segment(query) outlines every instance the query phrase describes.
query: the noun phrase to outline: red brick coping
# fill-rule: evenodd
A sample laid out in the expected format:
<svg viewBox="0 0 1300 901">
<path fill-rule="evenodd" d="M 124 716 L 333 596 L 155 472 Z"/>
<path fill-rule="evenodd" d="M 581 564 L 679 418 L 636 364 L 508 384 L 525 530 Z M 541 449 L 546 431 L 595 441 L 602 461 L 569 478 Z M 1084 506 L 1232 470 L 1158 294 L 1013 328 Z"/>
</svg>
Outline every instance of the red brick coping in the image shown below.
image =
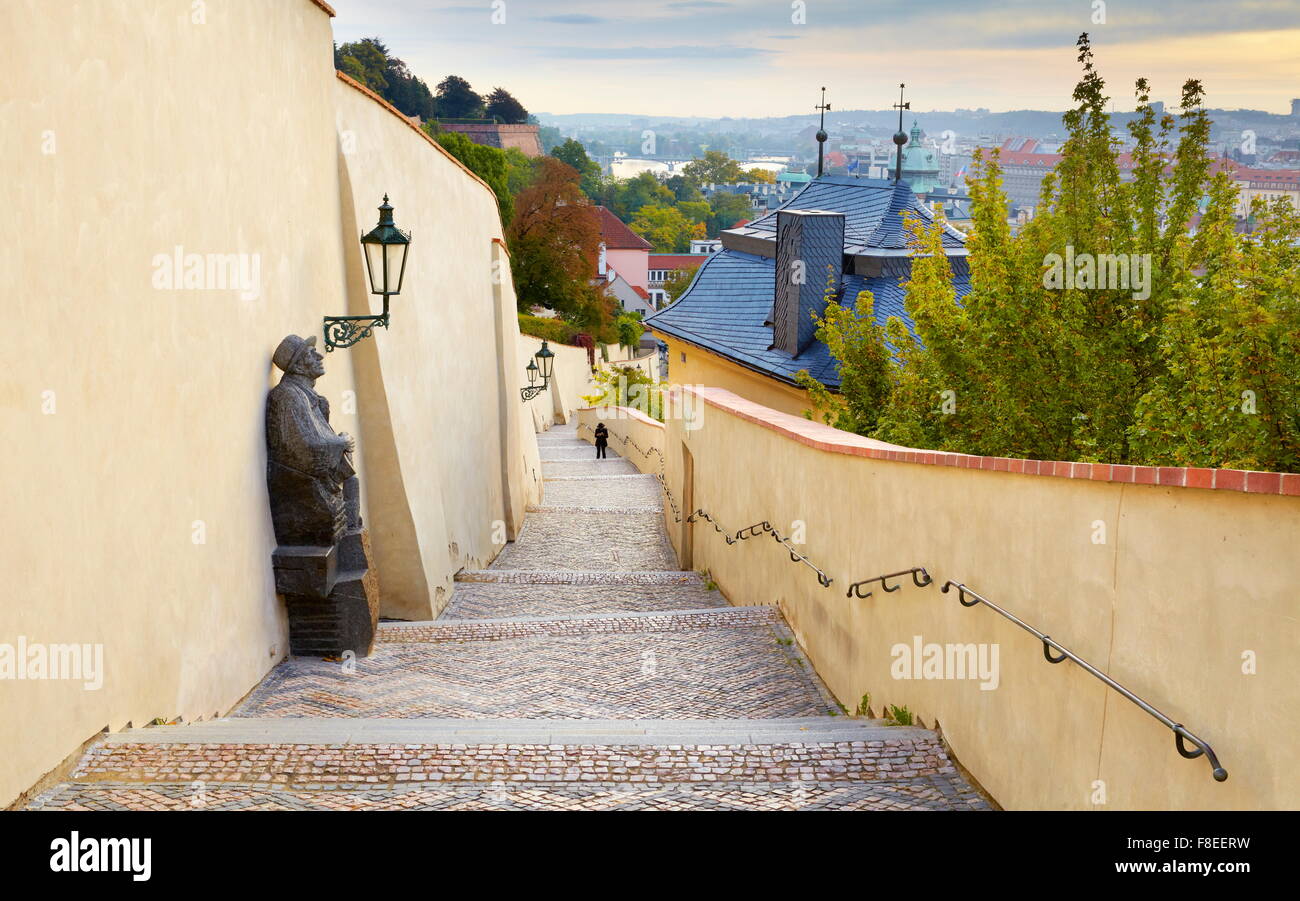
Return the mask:
<svg viewBox="0 0 1300 901">
<path fill-rule="evenodd" d="M 324 11 L 332 18 L 336 16 L 335 10 L 327 3 L 322 0 L 309 0 L 315 5 Z"/>
<path fill-rule="evenodd" d="M 745 399 L 725 389 L 701 386 L 676 386 L 671 390 L 683 390 L 698 396 L 707 404 L 818 450 L 888 461 L 1045 476 L 1145 485 L 1210 489 L 1274 495 L 1300 496 L 1300 474 L 1188 467 L 1169 467 L 1034 460 L 973 455 L 916 449 L 891 444 L 842 431 L 814 421 L 775 410 Z M 625 415 L 659 425 L 637 411 L 626 409 Z"/>
</svg>

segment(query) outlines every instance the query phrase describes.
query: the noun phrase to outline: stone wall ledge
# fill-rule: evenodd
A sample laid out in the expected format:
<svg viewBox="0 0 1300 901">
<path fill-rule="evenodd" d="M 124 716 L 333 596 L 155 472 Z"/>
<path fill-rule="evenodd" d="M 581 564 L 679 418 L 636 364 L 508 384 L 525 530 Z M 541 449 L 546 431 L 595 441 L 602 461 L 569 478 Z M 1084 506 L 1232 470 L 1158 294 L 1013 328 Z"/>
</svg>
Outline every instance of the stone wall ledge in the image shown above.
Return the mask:
<svg viewBox="0 0 1300 901">
<path fill-rule="evenodd" d="M 705 403 L 818 450 L 892 462 L 945 466 L 976 470 L 1166 487 L 1190 488 L 1300 497 L 1300 473 L 1286 473 L 1191 467 L 1175 467 L 1048 461 L 973 455 L 904 447 L 853 434 L 810 420 L 784 413 L 745 399 L 726 389 L 703 386 L 675 386 L 672 390 L 691 393 Z M 631 408 L 609 408 L 619 410 L 623 416 L 658 426 L 658 422 Z"/>
</svg>

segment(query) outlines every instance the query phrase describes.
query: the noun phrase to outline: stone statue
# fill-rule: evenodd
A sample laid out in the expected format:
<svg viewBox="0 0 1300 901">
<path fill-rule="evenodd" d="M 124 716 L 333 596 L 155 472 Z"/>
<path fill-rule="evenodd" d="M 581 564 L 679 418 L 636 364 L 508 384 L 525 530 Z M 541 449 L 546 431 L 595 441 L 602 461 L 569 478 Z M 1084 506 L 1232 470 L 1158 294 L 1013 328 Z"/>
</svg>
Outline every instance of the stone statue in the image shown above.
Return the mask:
<svg viewBox="0 0 1300 901">
<path fill-rule="evenodd" d="M 279 344 L 272 361 L 285 374 L 267 396 L 266 429 L 268 455 L 268 482 L 276 540 L 281 545 L 323 545 L 335 543 L 342 535 L 346 522 L 342 484 L 356 475 L 352 462 L 354 440 L 345 433 L 336 434 L 329 423 L 329 402 L 314 390 L 315 381 L 324 374 L 323 357 L 315 348 L 315 336 L 304 339 L 290 334 Z"/>
<path fill-rule="evenodd" d="M 296 654 L 337 657 L 348 651 L 364 657 L 371 649 L 378 616 L 378 591 L 374 574 L 370 571 L 368 538 L 360 517 L 360 489 L 353 462 L 355 441 L 345 433 L 335 433 L 329 422 L 329 402 L 315 391 L 315 381 L 324 374 L 323 357 L 315 348 L 316 338 L 289 335 L 277 346 L 271 361 L 285 374 L 268 394 L 265 415 L 267 451 L 267 482 L 273 528 L 278 546 L 272 559 L 277 591 L 284 595 L 289 615 L 291 651 Z"/>
</svg>

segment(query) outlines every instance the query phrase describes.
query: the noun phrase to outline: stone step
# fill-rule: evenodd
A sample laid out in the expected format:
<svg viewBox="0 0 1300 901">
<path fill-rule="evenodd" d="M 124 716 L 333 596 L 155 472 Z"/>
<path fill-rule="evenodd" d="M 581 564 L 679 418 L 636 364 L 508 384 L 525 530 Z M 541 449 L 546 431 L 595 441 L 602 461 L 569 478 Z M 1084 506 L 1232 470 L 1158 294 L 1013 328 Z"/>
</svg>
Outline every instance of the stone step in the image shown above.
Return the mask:
<svg viewBox="0 0 1300 901">
<path fill-rule="evenodd" d="M 706 589 L 701 579 L 693 573 L 683 575 L 674 573 L 671 581 L 651 586 L 644 582 L 583 584 L 543 582 L 519 584 L 495 581 L 482 582 L 458 580 L 450 602 L 437 622 L 514 617 L 547 617 L 580 616 L 607 613 L 725 608 L 730 606 L 720 592 Z M 620 575 L 602 573 L 601 576 Z M 574 573 L 561 575 L 588 575 Z"/>
<path fill-rule="evenodd" d="M 650 508 L 650 513 L 662 510 L 662 490 L 654 475 L 646 474 L 620 478 L 570 478 L 561 480 L 553 479 L 545 481 L 543 496 L 539 507 L 550 508 L 562 507 L 576 510 L 593 507 Z"/>
<path fill-rule="evenodd" d="M 508 544 L 492 564 L 493 569 L 549 569 L 591 571 L 666 570 L 676 567 L 675 554 L 668 542 L 661 513 L 642 514 L 561 512 L 557 513 L 536 513 L 527 517 L 517 540 Z"/>
<path fill-rule="evenodd" d="M 747 726 L 730 732 L 699 733 L 666 728 L 636 733 L 591 728 L 574 732 L 510 729 L 480 733 L 375 729 L 351 733 L 318 731 L 293 723 L 257 734 L 223 729 L 218 720 L 196 737 L 107 741 L 90 748 L 71 773 L 71 781 L 89 784 L 101 782 L 208 785 L 242 783 L 305 787 L 332 784 L 368 785 L 419 782 L 478 782 L 517 781 L 556 784 L 593 781 L 670 783 L 852 782 L 896 781 L 957 774 L 937 737 L 920 729 L 905 735 L 877 726 L 819 734 L 815 732 L 759 733 L 761 740 L 750 741 L 753 730 Z"/>
<path fill-rule="evenodd" d="M 387 744 L 496 744 L 635 745 L 640 746 L 768 744 L 844 742 L 893 742 L 935 739 L 933 731 L 915 727 L 887 726 L 883 720 L 822 716 L 775 719 L 716 719 L 704 721 L 659 719 L 611 720 L 486 719 L 434 718 L 413 721 L 384 718 L 224 718 L 202 723 L 135 728 L 103 736 L 105 745 L 178 743 L 183 744 L 364 745 Z"/>
<path fill-rule="evenodd" d="M 577 476 L 587 478 L 598 476 L 621 475 L 641 475 L 640 471 L 629 461 L 615 456 L 611 456 L 605 459 L 596 459 L 565 461 L 543 462 L 542 467 L 544 479 L 560 476 Z"/>
<path fill-rule="evenodd" d="M 655 780 L 551 782 L 496 780 L 489 782 L 438 782 L 418 781 L 356 785 L 322 783 L 310 788 L 273 787 L 263 784 L 124 783 L 120 782 L 65 783 L 35 799 L 30 808 L 52 810 L 457 810 L 623 811 L 627 810 L 718 811 L 837 810 L 841 811 L 988 810 L 988 804 L 960 780 L 947 775 L 885 781 L 843 782 L 797 780 L 789 782 L 704 781 L 665 783 Z"/>
<path fill-rule="evenodd" d="M 455 577 L 455 582 L 544 585 L 577 585 L 642 586 L 702 584 L 701 576 L 693 571 L 670 570 L 660 571 L 613 571 L 490 569 L 486 570 L 460 570 Z"/>
<path fill-rule="evenodd" d="M 780 625 L 784 622 L 778 609 L 773 606 L 754 605 L 745 607 L 731 607 L 670 611 L 624 612 L 560 616 L 517 616 L 492 619 L 385 623 L 377 636 L 377 641 L 390 643 L 487 641 L 536 636 L 682 632 L 703 629 L 748 628 Z"/>
<path fill-rule="evenodd" d="M 530 631 L 521 626 L 480 626 L 450 623 L 434 629 L 467 631 L 460 640 L 378 641 L 369 657 L 339 662 L 297 656 L 279 664 L 231 715 L 242 718 L 291 717 L 417 719 L 455 717 L 468 719 L 539 718 L 564 720 L 657 718 L 686 720 L 749 719 L 821 716 L 840 711 L 783 624 L 764 609 L 733 608 L 682 616 L 587 620 L 585 629 L 556 630 L 550 624 Z M 730 624 L 710 623 L 711 617 L 730 618 Z M 488 636 L 473 634 L 479 627 L 494 631 Z M 617 631 L 590 627 L 609 622 Z M 735 619 L 741 616 L 755 616 L 747 623 Z"/>
<path fill-rule="evenodd" d="M 543 446 L 540 450 L 540 458 L 543 463 L 552 462 L 600 461 L 593 446 L 584 444 L 583 446 L 557 446 L 551 445 Z M 613 460 L 621 458 L 621 455 L 615 453 L 612 448 L 607 450 L 606 460 Z"/>
</svg>

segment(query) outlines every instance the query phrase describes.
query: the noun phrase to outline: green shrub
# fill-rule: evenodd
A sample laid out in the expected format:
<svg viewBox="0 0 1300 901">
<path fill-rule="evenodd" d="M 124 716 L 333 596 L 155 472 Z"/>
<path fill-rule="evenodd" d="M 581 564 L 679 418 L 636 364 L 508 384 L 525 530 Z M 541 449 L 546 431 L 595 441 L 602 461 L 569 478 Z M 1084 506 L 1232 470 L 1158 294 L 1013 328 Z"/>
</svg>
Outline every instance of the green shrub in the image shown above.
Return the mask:
<svg viewBox="0 0 1300 901">
<path fill-rule="evenodd" d="M 914 723 L 914 715 L 907 706 L 900 707 L 893 705 L 888 705 L 886 713 L 887 725 L 896 726 L 912 726 Z"/>
<path fill-rule="evenodd" d="M 573 326 L 562 320 L 535 316 L 523 313 L 518 314 L 519 330 L 523 334 L 567 345 L 575 345 L 578 332 Z"/>
</svg>

